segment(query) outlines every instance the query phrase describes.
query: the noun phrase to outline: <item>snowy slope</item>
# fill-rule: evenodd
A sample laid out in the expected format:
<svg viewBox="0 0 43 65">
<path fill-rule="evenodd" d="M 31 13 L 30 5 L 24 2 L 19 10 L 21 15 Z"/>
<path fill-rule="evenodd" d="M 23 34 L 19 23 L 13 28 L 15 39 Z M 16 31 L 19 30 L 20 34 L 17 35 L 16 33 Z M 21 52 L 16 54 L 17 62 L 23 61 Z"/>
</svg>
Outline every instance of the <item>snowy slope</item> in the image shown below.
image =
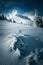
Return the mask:
<svg viewBox="0 0 43 65">
<path fill-rule="evenodd" d="M 25 43 L 25 47 L 27 44 L 30 45 L 29 47 L 30 47 L 30 49 L 32 49 L 32 47 L 35 48 L 35 47 L 41 47 L 42 48 L 43 47 L 43 28 L 39 28 L 39 27 L 37 28 L 37 27 L 32 27 L 32 26 L 31 27 L 27 25 L 24 25 L 24 24 L 17 24 L 17 23 L 5 22 L 4 20 L 3 22 L 0 22 L 0 58 L 1 60 L 0 60 L 0 63 L 2 65 L 4 64 L 4 65 L 10 65 L 11 64 L 11 65 L 25 65 L 24 61 L 25 62 L 25 59 L 21 60 L 18 59 L 20 55 L 20 53 L 19 50 L 17 49 L 17 51 L 15 52 L 14 50 L 13 52 L 9 52 L 9 48 L 11 43 L 12 44 L 12 40 L 14 44 L 14 40 L 16 35 L 20 39 L 22 40 L 22 38 L 24 43 Z M 43 65 L 42 61 L 39 61 L 40 63 L 39 65 Z M 28 42 L 30 43 L 31 42 L 31 44 L 28 44 Z M 35 42 L 33 43 L 33 42 Z M 32 46 L 31 45 L 32 44 Z M 36 44 L 38 44 L 36 45 Z M 30 40 L 30 41 L 29 41 Z M 37 42 L 37 43 L 36 43 Z M 35 44 L 35 45 L 34 44 Z M 12 45 L 11 46 L 12 46 Z M 34 45 L 34 46 L 33 45 Z M 27 52 L 27 51 L 26 51 Z"/>
</svg>

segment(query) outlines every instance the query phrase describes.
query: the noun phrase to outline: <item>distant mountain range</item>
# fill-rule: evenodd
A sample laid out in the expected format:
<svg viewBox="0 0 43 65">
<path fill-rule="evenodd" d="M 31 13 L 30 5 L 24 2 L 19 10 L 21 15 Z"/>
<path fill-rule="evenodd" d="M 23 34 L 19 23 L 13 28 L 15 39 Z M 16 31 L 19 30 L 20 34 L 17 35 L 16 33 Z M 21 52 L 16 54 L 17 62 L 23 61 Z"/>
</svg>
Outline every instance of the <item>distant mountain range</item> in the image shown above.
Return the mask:
<svg viewBox="0 0 43 65">
<path fill-rule="evenodd" d="M 29 18 L 27 16 L 23 16 L 23 15 L 16 15 L 17 17 L 20 17 L 22 19 L 28 20 L 28 21 L 33 22 L 32 24 L 34 24 L 34 21 L 37 27 L 43 27 L 43 22 L 42 19 L 40 19 L 40 17 L 39 18 L 36 18 L 36 20 L 33 21 Z M 0 15 L 0 20 L 6 20 L 10 22 L 13 22 L 13 23 L 18 23 L 15 21 L 15 19 L 13 19 L 13 21 L 12 21 L 12 19 L 7 19 L 7 16 L 3 14 Z M 23 24 L 23 22 L 20 22 L 21 23 Z M 27 24 L 27 23 L 24 23 L 24 24 Z M 19 21 L 18 21 L 19 22 Z"/>
<path fill-rule="evenodd" d="M 22 18 L 27 19 L 33 21 L 31 19 L 26 16 L 20 15 L 16 15 Z"/>
</svg>

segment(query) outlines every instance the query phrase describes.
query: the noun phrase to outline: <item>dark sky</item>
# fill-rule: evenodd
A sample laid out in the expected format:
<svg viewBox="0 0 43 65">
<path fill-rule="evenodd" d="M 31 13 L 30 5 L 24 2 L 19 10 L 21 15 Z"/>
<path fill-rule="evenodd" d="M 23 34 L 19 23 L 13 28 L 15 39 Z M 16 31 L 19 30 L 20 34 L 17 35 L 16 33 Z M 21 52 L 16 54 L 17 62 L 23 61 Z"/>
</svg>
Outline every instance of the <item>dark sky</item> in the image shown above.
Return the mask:
<svg viewBox="0 0 43 65">
<path fill-rule="evenodd" d="M 41 15 L 43 15 L 43 0 L 0 0 L 0 12 L 7 11 L 5 12 L 9 11 L 9 10 L 14 8 L 15 10 L 16 8 L 21 10 L 24 11 L 32 11 L 36 9 L 38 9 Z"/>
</svg>

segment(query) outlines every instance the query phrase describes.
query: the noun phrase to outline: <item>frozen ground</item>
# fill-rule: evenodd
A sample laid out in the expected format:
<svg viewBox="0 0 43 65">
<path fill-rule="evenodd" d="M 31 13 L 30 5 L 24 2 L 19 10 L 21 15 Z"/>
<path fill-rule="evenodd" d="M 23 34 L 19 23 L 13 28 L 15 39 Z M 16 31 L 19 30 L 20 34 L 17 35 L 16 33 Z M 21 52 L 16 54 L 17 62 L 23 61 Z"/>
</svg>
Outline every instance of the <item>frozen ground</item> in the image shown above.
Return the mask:
<svg viewBox="0 0 43 65">
<path fill-rule="evenodd" d="M 35 37 L 35 40 L 40 40 L 42 42 L 39 44 L 43 45 L 43 28 L 36 28 L 38 27 L 34 28 L 36 27 L 31 27 L 27 25 L 14 23 L 8 22 L 2 21 L 4 22 L 0 22 L 0 65 L 25 65 L 25 61 L 27 60 L 23 59 L 21 60 L 19 59 L 20 53 L 18 49 L 17 49 L 16 53 L 14 50 L 11 54 L 9 51 L 10 44 L 11 44 L 14 38 L 12 37 L 16 35 L 17 36 L 23 36 L 23 38 L 25 34 L 25 36 L 34 37 Z M 39 65 L 43 65 L 42 61 L 40 61 Z M 37 43 L 33 43 L 35 44 Z M 31 39 L 31 41 L 32 41 L 32 40 Z M 38 45 L 36 45 L 36 46 L 37 46 Z M 43 46 L 42 45 L 42 47 L 43 47 Z"/>
</svg>

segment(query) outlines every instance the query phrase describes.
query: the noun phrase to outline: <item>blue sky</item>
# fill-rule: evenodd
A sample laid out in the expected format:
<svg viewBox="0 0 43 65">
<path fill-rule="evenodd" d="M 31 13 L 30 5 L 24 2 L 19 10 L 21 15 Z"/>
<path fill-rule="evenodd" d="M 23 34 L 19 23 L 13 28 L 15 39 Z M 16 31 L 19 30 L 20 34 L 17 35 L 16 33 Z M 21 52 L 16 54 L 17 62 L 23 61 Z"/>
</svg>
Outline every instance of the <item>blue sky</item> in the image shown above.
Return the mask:
<svg viewBox="0 0 43 65">
<path fill-rule="evenodd" d="M 33 10 L 38 9 L 41 15 L 43 15 L 43 0 L 0 0 L 0 12 L 7 12 L 11 9 L 17 9 L 23 12 L 29 11 L 27 12 L 31 11 L 35 11 Z"/>
</svg>

